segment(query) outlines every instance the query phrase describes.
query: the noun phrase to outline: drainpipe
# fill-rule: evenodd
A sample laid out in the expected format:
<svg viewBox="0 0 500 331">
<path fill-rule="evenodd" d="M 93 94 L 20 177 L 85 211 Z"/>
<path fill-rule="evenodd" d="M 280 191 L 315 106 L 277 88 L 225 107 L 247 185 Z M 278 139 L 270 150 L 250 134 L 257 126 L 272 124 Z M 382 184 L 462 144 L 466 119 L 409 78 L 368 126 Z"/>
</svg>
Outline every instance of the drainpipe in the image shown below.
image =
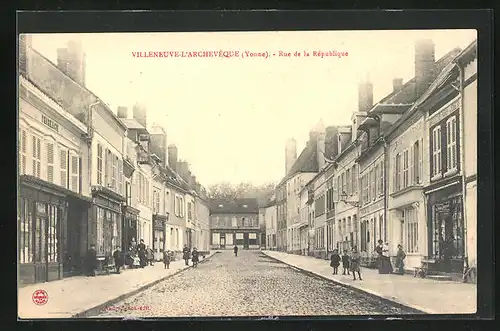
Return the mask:
<svg viewBox="0 0 500 331">
<path fill-rule="evenodd" d="M 462 216 L 464 224 L 463 229 L 464 251 L 464 269 L 463 273 L 464 277 L 468 269 L 468 260 L 467 237 L 467 214 L 465 209 L 466 207 L 466 185 L 465 162 L 465 149 L 464 126 L 464 117 L 465 113 L 464 108 L 464 71 L 462 67 L 454 60 L 454 65 L 458 68 L 459 72 L 459 82 L 460 84 L 458 90 L 460 97 L 460 115 L 459 122 L 460 130 L 459 128 L 460 136 L 460 165 L 462 181 Z"/>
<path fill-rule="evenodd" d="M 91 190 L 92 166 L 92 149 L 93 133 L 92 120 L 93 108 L 101 102 L 98 98 L 97 101 L 89 105 L 88 112 L 87 135 L 88 158 L 88 176 L 90 185 L 89 190 L 90 195 L 92 194 Z M 88 224 L 88 222 L 92 220 L 93 216 L 92 210 L 90 216 L 91 217 L 87 217 L 88 221 L 87 222 L 87 234 L 89 233 Z"/>
<path fill-rule="evenodd" d="M 383 145 L 384 160 L 383 173 L 384 183 L 383 187 L 384 205 L 384 241 L 387 241 L 387 233 L 388 221 L 387 217 L 388 209 L 388 185 L 385 183 L 388 183 L 387 175 L 388 159 L 388 145 L 386 141 L 384 136 L 381 137 Z"/>
</svg>

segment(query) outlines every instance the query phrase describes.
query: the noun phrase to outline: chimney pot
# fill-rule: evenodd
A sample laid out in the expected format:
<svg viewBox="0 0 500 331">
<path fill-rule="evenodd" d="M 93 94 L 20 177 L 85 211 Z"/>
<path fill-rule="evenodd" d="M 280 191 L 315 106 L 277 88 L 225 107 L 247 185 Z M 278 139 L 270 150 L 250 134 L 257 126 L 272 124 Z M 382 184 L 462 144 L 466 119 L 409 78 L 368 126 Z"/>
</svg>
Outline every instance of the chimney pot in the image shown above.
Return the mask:
<svg viewBox="0 0 500 331">
<path fill-rule="evenodd" d="M 128 118 L 128 111 L 127 107 L 119 106 L 117 112 L 118 119 L 119 118 L 126 119 Z"/>
<path fill-rule="evenodd" d="M 435 77 L 435 49 L 433 41 L 429 39 L 424 39 L 416 42 L 415 47 L 415 78 L 416 84 L 415 84 L 417 96 L 421 95 L 429 86 L 432 81 Z"/>
<path fill-rule="evenodd" d="M 168 164 L 172 170 L 177 171 L 177 167 L 178 159 L 177 161 L 178 154 L 178 150 L 176 146 L 174 145 L 169 145 L 168 148 Z"/>
<path fill-rule="evenodd" d="M 362 112 L 366 112 L 370 110 L 373 106 L 373 86 L 369 81 L 359 84 L 358 89 L 358 111 Z"/>
</svg>

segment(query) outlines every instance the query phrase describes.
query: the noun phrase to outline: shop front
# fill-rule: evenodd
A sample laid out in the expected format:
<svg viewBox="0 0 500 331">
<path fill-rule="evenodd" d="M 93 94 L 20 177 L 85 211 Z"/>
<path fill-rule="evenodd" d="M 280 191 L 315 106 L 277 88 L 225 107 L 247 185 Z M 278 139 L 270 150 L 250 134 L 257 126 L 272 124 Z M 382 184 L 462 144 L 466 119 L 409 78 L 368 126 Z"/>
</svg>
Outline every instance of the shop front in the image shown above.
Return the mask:
<svg viewBox="0 0 500 331">
<path fill-rule="evenodd" d="M 167 217 L 163 215 L 153 215 L 153 248 L 155 260 L 159 261 L 163 259 L 163 253 L 165 249 L 166 235 L 166 227 Z"/>
<path fill-rule="evenodd" d="M 461 181 L 459 178 L 439 187 L 431 187 L 426 190 L 428 211 L 427 209 L 428 221 L 428 246 L 429 258 L 436 261 L 435 265 L 436 271 L 451 273 L 463 273 L 465 249 L 463 212 L 463 208 L 461 186 Z"/>
<path fill-rule="evenodd" d="M 22 175 L 20 179 L 18 215 L 19 283 L 23 285 L 50 281 L 63 278 L 63 247 L 62 243 L 63 233 L 66 221 L 67 209 L 66 195 L 63 189 L 34 177 Z"/>
<path fill-rule="evenodd" d="M 98 258 L 101 261 L 105 259 L 110 260 L 114 251 L 122 244 L 122 207 L 123 197 L 120 195 L 104 187 L 95 187 L 92 189 L 93 201 L 93 221 L 89 233 L 90 237 L 89 244 L 95 244 Z"/>
<path fill-rule="evenodd" d="M 128 252 L 130 248 L 130 245 L 133 239 L 137 244 L 138 232 L 138 220 L 139 210 L 134 208 L 130 206 L 123 206 L 122 211 L 122 217 L 123 221 L 122 226 L 122 252 Z"/>
</svg>

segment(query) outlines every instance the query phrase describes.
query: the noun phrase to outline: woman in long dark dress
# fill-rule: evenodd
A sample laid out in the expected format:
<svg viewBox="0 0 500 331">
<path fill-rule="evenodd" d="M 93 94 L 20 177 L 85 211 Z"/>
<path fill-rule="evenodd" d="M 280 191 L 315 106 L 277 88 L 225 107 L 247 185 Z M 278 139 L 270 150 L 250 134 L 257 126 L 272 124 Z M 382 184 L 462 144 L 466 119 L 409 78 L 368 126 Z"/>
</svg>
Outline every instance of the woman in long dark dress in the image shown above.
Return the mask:
<svg viewBox="0 0 500 331">
<path fill-rule="evenodd" d="M 333 269 L 333 275 L 337 275 L 338 273 L 338 268 L 340 264 L 341 259 L 338 253 L 338 251 L 339 250 L 335 249 L 332 254 L 330 260 L 331 260 L 330 265 Z"/>
<path fill-rule="evenodd" d="M 376 249 L 376 251 L 378 255 L 378 268 L 379 274 L 389 274 L 393 272 L 392 267 L 389 256 L 389 251 L 387 242 L 384 246 L 383 240 L 379 240 Z"/>
</svg>

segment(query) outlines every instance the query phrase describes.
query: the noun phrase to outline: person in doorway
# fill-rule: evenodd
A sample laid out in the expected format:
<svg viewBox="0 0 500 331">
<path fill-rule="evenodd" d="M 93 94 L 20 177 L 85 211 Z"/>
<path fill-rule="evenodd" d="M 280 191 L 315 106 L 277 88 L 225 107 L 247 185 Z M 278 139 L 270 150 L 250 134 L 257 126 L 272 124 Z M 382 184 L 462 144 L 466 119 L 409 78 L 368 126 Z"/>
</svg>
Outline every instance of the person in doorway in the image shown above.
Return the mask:
<svg viewBox="0 0 500 331">
<path fill-rule="evenodd" d="M 146 253 L 147 261 L 148 265 L 153 266 L 154 264 L 154 252 L 150 246 L 148 245 L 146 249 Z"/>
<path fill-rule="evenodd" d="M 333 269 L 333 275 L 337 275 L 338 273 L 338 266 L 339 268 L 341 258 L 340 257 L 337 249 L 335 249 L 332 254 L 330 258 L 330 265 Z"/>
<path fill-rule="evenodd" d="M 341 258 L 342 258 L 343 271 L 343 275 L 346 275 L 346 271 L 348 276 L 349 274 L 350 276 L 349 265 L 349 256 L 347 250 L 344 250 L 343 254 Z"/>
<path fill-rule="evenodd" d="M 401 244 L 398 244 L 398 249 L 396 257 L 395 265 L 398 270 L 398 274 L 403 275 L 404 275 L 404 262 L 406 255 Z"/>
<path fill-rule="evenodd" d="M 94 244 L 91 244 L 90 247 L 87 252 L 85 258 L 85 269 L 88 277 L 89 276 L 95 276 L 95 271 L 97 268 L 97 253 Z"/>
<path fill-rule="evenodd" d="M 359 280 L 362 280 L 360 272 L 360 264 L 361 256 L 359 252 L 358 251 L 356 246 L 354 246 L 351 253 L 350 258 L 350 269 L 353 275 L 353 280 L 356 280 L 356 273 L 358 273 L 358 276 Z"/>
<path fill-rule="evenodd" d="M 199 254 L 196 248 L 197 247 L 193 248 L 192 254 L 192 258 L 191 258 L 193 263 L 193 267 L 197 267 L 199 260 Z"/>
<path fill-rule="evenodd" d="M 189 261 L 191 253 L 190 250 L 186 244 L 183 249 L 183 258 L 185 262 L 186 267 L 187 266 L 189 265 Z"/>
<path fill-rule="evenodd" d="M 169 267 L 171 260 L 170 252 L 168 250 L 163 252 L 163 257 L 164 269 L 169 269 Z"/>
<path fill-rule="evenodd" d="M 147 263 L 146 260 L 146 247 L 142 238 L 140 241 L 140 244 L 137 245 L 138 256 L 140 261 L 140 267 L 143 268 L 145 267 Z"/>
<path fill-rule="evenodd" d="M 117 247 L 113 254 L 113 257 L 115 265 L 116 273 L 119 274 L 120 274 L 120 268 L 124 265 L 124 261 L 120 247 Z"/>
<path fill-rule="evenodd" d="M 238 247 L 236 244 L 233 249 L 235 257 L 238 255 Z"/>
</svg>

